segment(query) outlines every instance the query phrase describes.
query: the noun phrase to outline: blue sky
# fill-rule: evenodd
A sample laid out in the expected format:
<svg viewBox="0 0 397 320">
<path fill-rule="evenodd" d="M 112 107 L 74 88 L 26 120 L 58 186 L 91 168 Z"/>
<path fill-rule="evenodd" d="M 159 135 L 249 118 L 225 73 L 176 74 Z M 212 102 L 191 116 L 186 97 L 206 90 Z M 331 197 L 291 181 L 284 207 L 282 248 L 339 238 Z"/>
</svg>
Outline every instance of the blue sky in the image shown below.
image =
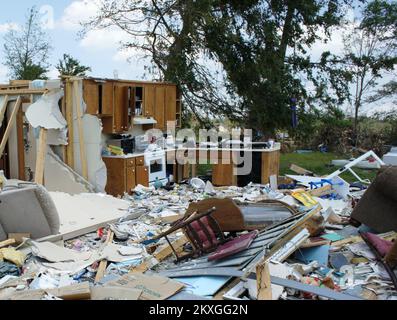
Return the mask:
<svg viewBox="0 0 397 320">
<path fill-rule="evenodd" d="M 92 71 L 91 75 L 95 76 L 112 78 L 114 74 L 114 70 L 117 70 L 120 78 L 133 79 L 142 79 L 144 74 L 143 64 L 141 60 L 136 60 L 128 63 L 126 54 L 118 50 L 120 40 L 123 40 L 124 35 L 120 32 L 102 31 L 90 32 L 85 39 L 80 39 L 78 35 L 80 28 L 78 21 L 83 20 L 88 17 L 93 15 L 95 8 L 93 0 L 80 0 L 76 1 L 66 0 L 46 0 L 42 1 L 36 0 L 16 0 L 12 1 L 4 1 L 0 15 L 0 64 L 4 57 L 3 48 L 3 37 L 10 25 L 14 26 L 23 24 L 25 20 L 25 15 L 28 9 L 34 5 L 47 12 L 47 8 L 50 8 L 54 18 L 54 24 L 47 31 L 51 39 L 52 49 L 50 63 L 54 66 L 63 54 L 67 53 L 79 59 L 83 64 L 91 67 Z M 8 82 L 7 72 L 6 68 L 2 65 L 0 65 L 0 83 Z M 51 78 L 57 74 L 53 66 L 49 74 Z"/>
</svg>

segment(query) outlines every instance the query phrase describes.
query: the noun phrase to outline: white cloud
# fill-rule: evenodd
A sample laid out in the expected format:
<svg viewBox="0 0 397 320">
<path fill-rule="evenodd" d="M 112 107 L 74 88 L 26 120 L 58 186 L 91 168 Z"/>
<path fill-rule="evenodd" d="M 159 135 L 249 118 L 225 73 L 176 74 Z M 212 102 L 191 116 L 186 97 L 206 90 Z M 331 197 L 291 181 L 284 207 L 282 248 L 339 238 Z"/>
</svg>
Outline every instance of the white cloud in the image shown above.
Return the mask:
<svg viewBox="0 0 397 320">
<path fill-rule="evenodd" d="M 60 20 L 55 24 L 64 29 L 69 30 L 73 30 L 77 31 L 81 28 L 80 24 L 86 21 L 97 13 L 99 1 L 97 0 L 82 0 L 78 1 L 73 1 L 70 5 L 66 7 Z"/>
<path fill-rule="evenodd" d="M 119 29 L 113 28 L 107 28 L 109 29 L 90 30 L 80 42 L 80 46 L 85 48 L 89 48 L 97 50 L 112 49 L 118 50 L 122 42 L 128 41 L 130 39 L 129 34 Z"/>
<path fill-rule="evenodd" d="M 5 24 L 0 24 L 0 33 L 4 33 L 10 30 L 19 30 L 20 28 L 18 24 L 16 23 L 3 23 Z"/>
</svg>

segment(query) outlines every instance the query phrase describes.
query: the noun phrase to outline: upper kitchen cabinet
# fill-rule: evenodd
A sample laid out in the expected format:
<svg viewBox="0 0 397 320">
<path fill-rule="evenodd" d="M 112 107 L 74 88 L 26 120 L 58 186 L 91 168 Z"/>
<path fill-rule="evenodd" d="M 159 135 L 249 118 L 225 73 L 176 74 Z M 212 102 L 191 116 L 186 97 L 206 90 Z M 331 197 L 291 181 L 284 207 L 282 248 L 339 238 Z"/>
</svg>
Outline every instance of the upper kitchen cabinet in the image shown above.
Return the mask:
<svg viewBox="0 0 397 320">
<path fill-rule="evenodd" d="M 87 106 L 87 110 L 86 113 L 88 114 L 106 117 L 106 116 L 111 117 L 113 114 L 113 82 L 109 81 L 99 81 L 88 79 L 84 79 L 83 84 L 84 100 Z"/>
<path fill-rule="evenodd" d="M 157 122 L 157 123 L 154 128 L 164 131 L 166 127 L 165 112 L 166 112 L 165 108 L 166 98 L 165 99 L 166 93 L 166 87 L 164 86 L 156 86 L 155 89 L 155 102 L 154 117 Z"/>
<path fill-rule="evenodd" d="M 166 86 L 165 99 L 165 105 L 166 121 L 175 122 L 177 118 L 176 115 L 176 111 L 177 91 L 175 86 Z M 167 125 L 167 123 L 164 124 Z"/>
<path fill-rule="evenodd" d="M 132 100 L 134 88 L 126 84 L 122 84 L 118 83 L 114 85 L 114 103 L 113 124 L 113 128 L 112 133 L 121 133 L 125 132 L 129 130 L 131 125 L 131 119 L 133 115 L 132 112 Z"/>
<path fill-rule="evenodd" d="M 145 85 L 144 90 L 143 116 L 148 118 L 150 117 L 154 117 L 154 115 L 156 104 L 156 87 L 157 86 L 149 84 L 151 85 Z"/>
</svg>

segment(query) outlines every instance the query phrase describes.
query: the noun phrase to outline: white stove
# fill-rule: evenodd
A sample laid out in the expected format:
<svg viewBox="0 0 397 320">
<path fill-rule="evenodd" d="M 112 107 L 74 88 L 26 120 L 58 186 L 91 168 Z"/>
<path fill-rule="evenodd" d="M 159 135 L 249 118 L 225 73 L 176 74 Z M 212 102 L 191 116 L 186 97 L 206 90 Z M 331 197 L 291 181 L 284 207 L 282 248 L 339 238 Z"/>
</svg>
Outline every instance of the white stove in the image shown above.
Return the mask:
<svg viewBox="0 0 397 320">
<path fill-rule="evenodd" d="M 158 181 L 160 181 L 164 186 L 167 182 L 166 169 L 166 152 L 163 150 L 156 149 L 158 150 L 152 151 L 146 150 L 145 155 L 145 164 L 149 169 L 149 185 L 152 185 Z"/>
</svg>

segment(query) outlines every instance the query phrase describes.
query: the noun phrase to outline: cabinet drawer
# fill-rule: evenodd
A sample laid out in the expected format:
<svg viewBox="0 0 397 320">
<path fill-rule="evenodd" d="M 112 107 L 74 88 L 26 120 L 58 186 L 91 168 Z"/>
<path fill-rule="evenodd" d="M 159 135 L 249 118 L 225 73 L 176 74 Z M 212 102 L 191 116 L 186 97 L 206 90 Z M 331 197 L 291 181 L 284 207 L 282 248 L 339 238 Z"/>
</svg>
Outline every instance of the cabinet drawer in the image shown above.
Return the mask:
<svg viewBox="0 0 397 320">
<path fill-rule="evenodd" d="M 137 157 L 136 160 L 136 166 L 144 166 L 145 163 L 144 158 L 145 157 Z"/>
<path fill-rule="evenodd" d="M 135 158 L 130 158 L 132 159 L 127 159 L 126 162 L 126 166 L 129 167 L 135 167 Z"/>
</svg>

